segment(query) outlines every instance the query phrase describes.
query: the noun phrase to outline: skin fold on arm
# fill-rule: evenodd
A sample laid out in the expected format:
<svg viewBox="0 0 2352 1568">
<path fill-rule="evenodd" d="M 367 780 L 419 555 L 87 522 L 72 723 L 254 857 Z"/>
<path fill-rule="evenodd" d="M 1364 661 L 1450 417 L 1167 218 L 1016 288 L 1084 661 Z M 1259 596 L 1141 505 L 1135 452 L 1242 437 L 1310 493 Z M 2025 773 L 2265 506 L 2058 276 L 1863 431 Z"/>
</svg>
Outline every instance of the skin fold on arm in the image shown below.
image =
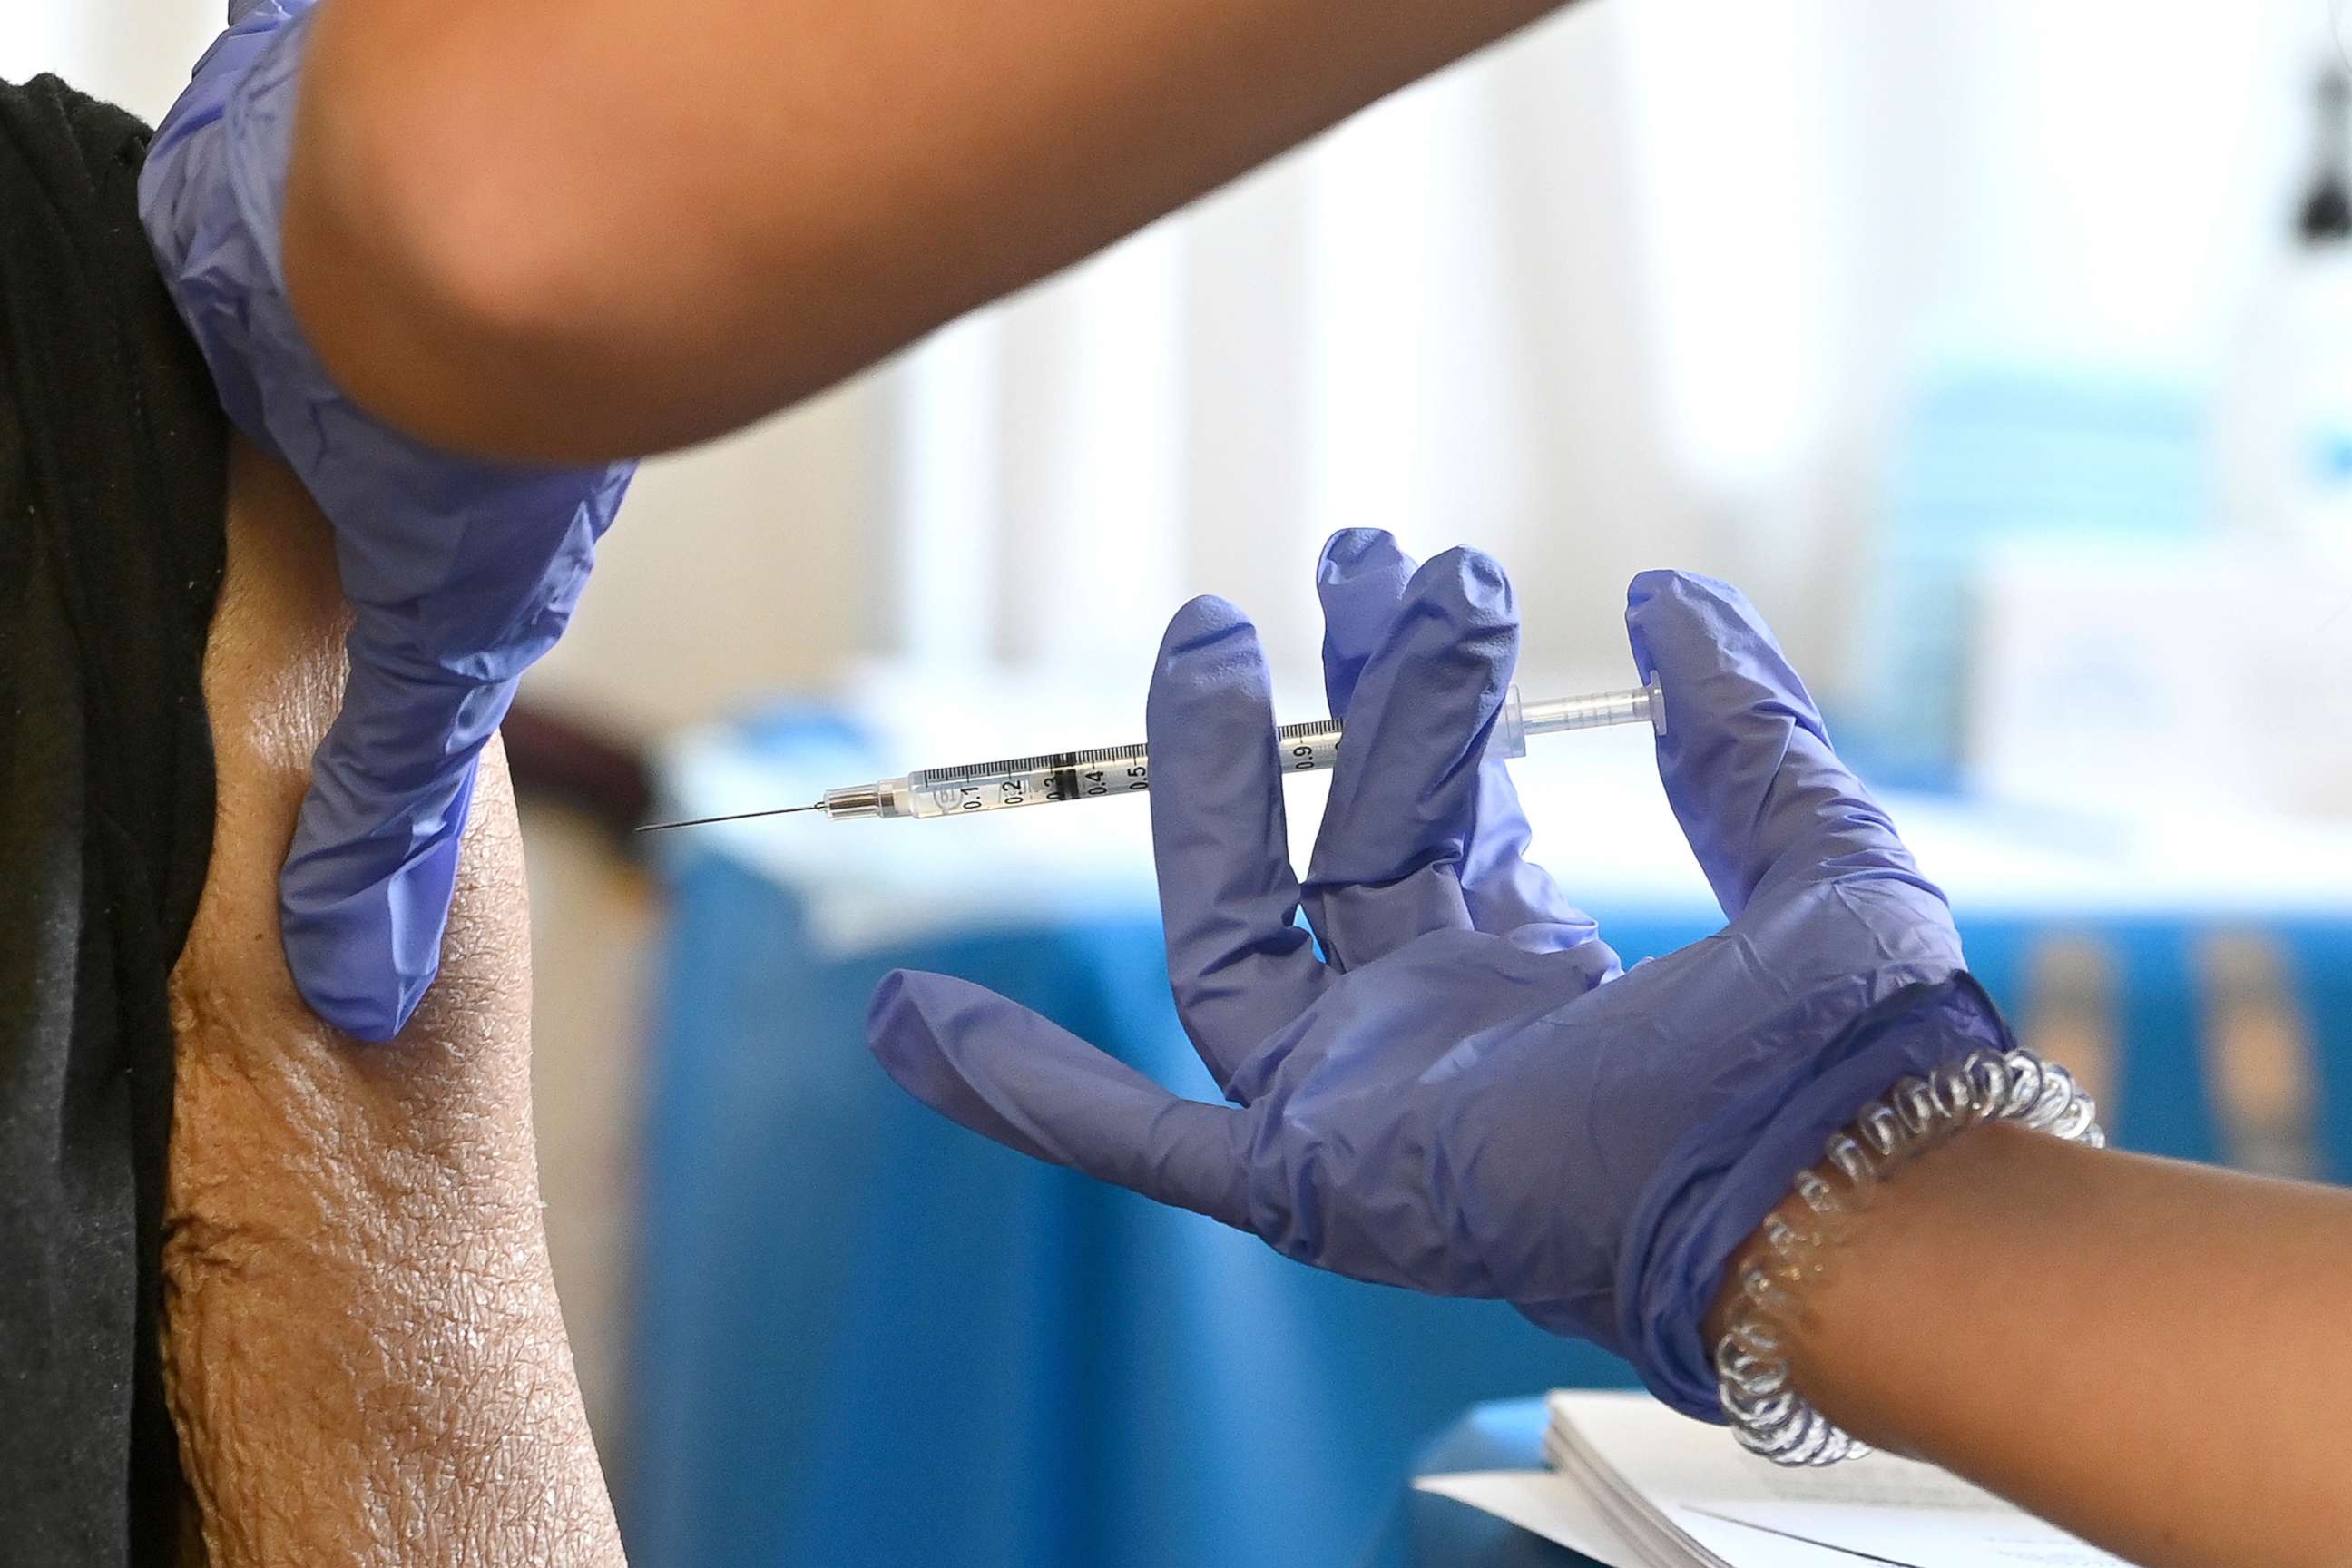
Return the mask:
<svg viewBox="0 0 2352 1568">
<path fill-rule="evenodd" d="M 198 917 L 172 981 L 177 1072 L 163 1257 L 166 1386 L 192 1494 L 185 1557 L 220 1568 L 268 1564 L 619 1564 L 622 1555 L 558 1311 L 541 1219 L 529 1098 L 529 944 L 520 844 L 503 756 L 494 741 L 485 756 L 437 985 L 397 1042 L 367 1047 L 333 1035 L 296 996 L 279 947 L 276 884 L 315 746 L 341 698 L 345 619 L 325 526 L 290 475 L 241 443 L 231 456 L 227 570 L 203 671 L 218 772 L 215 845 Z"/>
<path fill-rule="evenodd" d="M 1937 1463 L 2132 1561 L 2158 1568 L 2310 1568 L 2343 1563 L 2352 1531 L 2352 1368 L 2342 1335 L 2352 1297 L 2352 1193 L 2070 1144 L 1998 1123 L 1964 1133 L 1897 1172 L 1805 1292 L 1790 1366 L 1796 1387 L 1827 1415 L 1866 1442 Z M 1718 1302 L 1711 1331 L 1721 1332 L 1729 1300 Z"/>
</svg>

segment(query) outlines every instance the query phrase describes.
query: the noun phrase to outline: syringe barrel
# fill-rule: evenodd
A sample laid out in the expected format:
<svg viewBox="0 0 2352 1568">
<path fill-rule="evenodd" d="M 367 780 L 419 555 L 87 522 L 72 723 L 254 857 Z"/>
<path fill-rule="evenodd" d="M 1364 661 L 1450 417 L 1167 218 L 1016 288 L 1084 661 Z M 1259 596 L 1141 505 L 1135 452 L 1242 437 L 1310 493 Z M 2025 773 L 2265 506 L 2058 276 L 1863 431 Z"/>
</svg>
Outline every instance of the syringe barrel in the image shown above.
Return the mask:
<svg viewBox="0 0 2352 1568">
<path fill-rule="evenodd" d="M 1142 744 L 1047 753 L 981 763 L 916 771 L 900 779 L 884 781 L 881 816 L 940 817 L 1136 794 L 1149 789 L 1149 753 Z"/>
<path fill-rule="evenodd" d="M 829 818 L 929 818 L 1143 793 L 1150 788 L 1150 753 L 1140 744 L 1070 752 L 1047 753 L 983 763 L 917 771 L 903 776 L 825 792 L 821 807 Z M 1663 699 L 1654 684 L 1651 688 L 1585 697 L 1525 701 L 1516 686 L 1508 690 L 1490 737 L 1489 756 L 1515 759 L 1526 755 L 1528 736 L 1647 721 L 1663 733 Z M 1276 732 L 1277 758 L 1285 772 L 1322 771 L 1336 763 L 1343 733 L 1339 722 L 1325 721 L 1283 726 Z"/>
<path fill-rule="evenodd" d="M 1520 721 L 1527 735 L 1547 734 L 1647 721 L 1657 734 L 1665 733 L 1663 689 L 1654 680 L 1645 688 L 1599 694 L 1526 702 L 1520 709 Z"/>
</svg>

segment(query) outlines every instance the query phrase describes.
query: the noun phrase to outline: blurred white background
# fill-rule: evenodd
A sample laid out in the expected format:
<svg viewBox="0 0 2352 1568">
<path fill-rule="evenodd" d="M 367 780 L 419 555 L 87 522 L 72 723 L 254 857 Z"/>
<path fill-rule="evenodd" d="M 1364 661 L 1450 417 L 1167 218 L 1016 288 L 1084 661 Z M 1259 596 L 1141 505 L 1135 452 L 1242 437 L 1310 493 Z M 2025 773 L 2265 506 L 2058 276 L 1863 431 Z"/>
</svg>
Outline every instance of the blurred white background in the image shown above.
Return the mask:
<svg viewBox="0 0 2352 1568">
<path fill-rule="evenodd" d="M 914 693 L 1043 692 L 1027 709 L 980 706 L 1003 751 L 1124 738 L 1163 617 L 1192 593 L 1221 592 L 1259 617 L 1291 712 L 1315 710 L 1318 628 L 1308 571 L 1321 537 L 1339 526 L 1391 527 L 1421 553 L 1468 541 L 1498 553 L 1519 584 L 1530 688 L 1623 684 L 1622 592 L 1635 570 L 1673 564 L 1733 578 L 1766 608 L 1800 666 L 1898 769 L 2032 799 L 2227 789 L 2230 801 L 2324 816 L 2352 805 L 2346 718 L 2352 510 L 2305 469 L 2316 405 L 2352 384 L 2352 292 L 2294 240 L 2313 164 L 2315 84 L 2337 54 L 2322 0 L 1591 0 L 1023 297 L 958 323 L 866 376 L 735 438 L 646 465 L 568 641 L 530 678 L 530 698 L 635 742 L 877 668 Z M 575 823 L 534 808 L 543 1148 L 563 1293 L 606 1440 L 619 1352 L 638 992 L 654 907 Z M 0 14 L 0 77 L 46 70 L 158 118 L 220 20 L 220 0 L 83 0 Z M 2294 368 L 2318 344 L 2342 351 L 2315 377 Z"/>
<path fill-rule="evenodd" d="M 1618 594 L 1637 568 L 1671 563 L 1729 575 L 1764 604 L 1821 686 L 1853 685 L 1851 601 L 1871 573 L 1895 423 L 1927 368 L 1950 353 L 2211 387 L 2242 357 L 2255 294 L 2282 264 L 2308 148 L 2312 81 L 2327 52 L 2328 0 L 1602 0 L 1381 105 L 1303 152 L 1025 296 L 959 324 L 877 373 L 735 439 L 646 467 L 572 635 L 536 677 L 535 694 L 652 731 L 880 656 L 1141 674 L 1163 611 L 1193 592 L 1220 591 L 1259 616 L 1285 678 L 1312 692 L 1311 552 L 1333 527 L 1388 525 L 1422 551 L 1469 540 L 1500 553 L 1523 587 L 1529 666 L 1569 679 L 1619 672 Z M 76 6 L 15 6 L 0 24 L 0 75 L 53 69 L 151 118 L 162 113 L 219 19 L 218 0 L 87 0 Z"/>
</svg>

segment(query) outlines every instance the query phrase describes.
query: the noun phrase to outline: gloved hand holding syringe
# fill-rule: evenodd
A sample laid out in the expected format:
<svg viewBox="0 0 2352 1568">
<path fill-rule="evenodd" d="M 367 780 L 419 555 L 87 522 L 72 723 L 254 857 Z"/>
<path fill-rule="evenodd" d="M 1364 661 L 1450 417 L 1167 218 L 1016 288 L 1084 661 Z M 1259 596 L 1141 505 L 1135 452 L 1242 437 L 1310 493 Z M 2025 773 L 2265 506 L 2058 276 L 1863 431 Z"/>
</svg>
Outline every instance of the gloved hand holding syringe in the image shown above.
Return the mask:
<svg viewBox="0 0 2352 1568">
<path fill-rule="evenodd" d="M 1142 794 L 1150 788 L 1150 766 L 1148 747 L 1137 743 L 914 771 L 906 775 L 827 790 L 817 803 L 646 825 L 641 832 L 819 811 L 832 819 L 944 817 L 1008 808 Z M 1516 686 L 1510 688 L 1495 726 L 1488 756 L 1516 759 L 1525 756 L 1527 737 L 1645 722 L 1660 736 L 1666 731 L 1663 689 L 1654 679 L 1645 688 L 1526 702 Z M 1336 763 L 1344 727 L 1339 719 L 1284 725 L 1276 733 L 1284 768 L 1293 773 L 1328 770 Z"/>
</svg>

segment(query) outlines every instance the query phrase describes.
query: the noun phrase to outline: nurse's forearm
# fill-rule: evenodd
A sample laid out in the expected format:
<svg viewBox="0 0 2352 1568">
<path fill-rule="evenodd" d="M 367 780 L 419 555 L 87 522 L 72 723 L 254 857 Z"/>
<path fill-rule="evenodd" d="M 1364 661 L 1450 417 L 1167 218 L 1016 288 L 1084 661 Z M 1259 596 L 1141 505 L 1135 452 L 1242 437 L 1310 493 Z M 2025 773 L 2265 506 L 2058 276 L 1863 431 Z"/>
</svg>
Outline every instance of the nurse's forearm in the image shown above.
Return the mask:
<svg viewBox="0 0 2352 1568">
<path fill-rule="evenodd" d="M 1866 1441 L 1935 1461 L 2136 1562 L 2153 1565 L 2340 1563 L 2352 1533 L 2352 1364 L 2342 1333 L 2352 1298 L 2352 1194 L 2072 1145 L 1995 1125 L 1966 1134 L 1900 1172 L 1853 1237 L 1832 1249 L 1829 1275 L 1811 1287 L 1792 1365 L 1796 1385 L 1827 1415 Z"/>
<path fill-rule="evenodd" d="M 285 221 L 289 279 L 302 321 L 337 377 L 382 416 L 448 446 L 548 459 L 635 455 L 716 435 L 819 390 L 952 317 L 1079 258 L 1421 76 L 1558 6 L 1563 0 L 715 0 L 655 8 L 625 0 L 325 0 L 310 44 Z"/>
</svg>

